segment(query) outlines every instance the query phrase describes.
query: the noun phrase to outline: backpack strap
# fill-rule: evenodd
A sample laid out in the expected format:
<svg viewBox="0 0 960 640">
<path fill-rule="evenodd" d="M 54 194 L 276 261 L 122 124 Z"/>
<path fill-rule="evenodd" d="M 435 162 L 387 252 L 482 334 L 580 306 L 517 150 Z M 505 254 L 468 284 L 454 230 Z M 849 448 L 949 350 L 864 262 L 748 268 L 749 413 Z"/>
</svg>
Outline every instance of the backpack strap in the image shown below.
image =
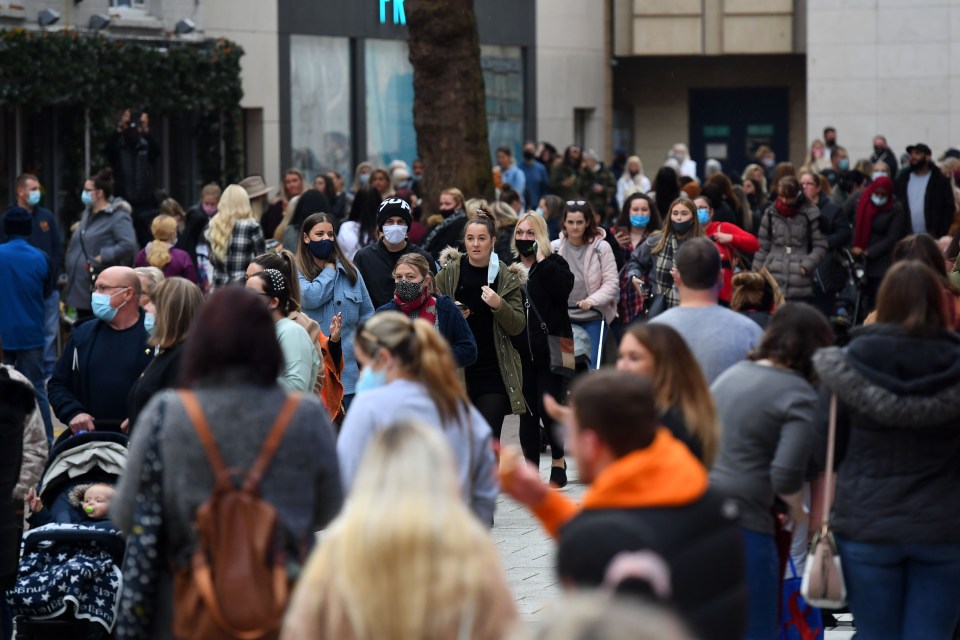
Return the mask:
<svg viewBox="0 0 960 640">
<path fill-rule="evenodd" d="M 247 492 L 255 490 L 278 448 L 287 429 L 300 403 L 300 396 L 296 394 L 288 394 L 284 403 L 258 455 L 247 474 L 243 487 Z"/>
<path fill-rule="evenodd" d="M 256 489 L 266 469 L 273 457 L 300 402 L 300 396 L 292 394 L 287 396 L 284 404 L 245 479 L 243 489 L 250 491 Z M 217 486 L 230 488 L 232 484 L 229 472 L 225 466 L 207 421 L 194 392 L 190 390 L 179 390 L 179 394 L 189 417 L 200 440 L 215 475 Z"/>
<path fill-rule="evenodd" d="M 230 475 L 224 464 L 209 426 L 195 393 L 191 390 L 180 390 L 178 392 L 188 416 L 200 440 L 215 476 L 216 486 L 228 489 L 231 485 Z"/>
</svg>

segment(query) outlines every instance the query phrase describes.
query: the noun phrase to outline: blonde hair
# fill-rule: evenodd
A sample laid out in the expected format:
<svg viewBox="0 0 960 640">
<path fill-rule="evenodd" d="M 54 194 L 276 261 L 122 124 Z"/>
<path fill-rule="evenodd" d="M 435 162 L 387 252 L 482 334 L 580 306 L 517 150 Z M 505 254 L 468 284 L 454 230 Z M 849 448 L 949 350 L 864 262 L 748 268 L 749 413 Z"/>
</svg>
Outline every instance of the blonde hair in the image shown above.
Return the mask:
<svg viewBox="0 0 960 640">
<path fill-rule="evenodd" d="M 161 214 L 152 219 L 151 230 L 154 240 L 150 243 L 146 258 L 149 265 L 161 269 L 171 262 L 171 252 L 173 240 L 176 236 L 177 222 L 171 215 Z"/>
<path fill-rule="evenodd" d="M 440 192 L 440 195 L 450 195 L 454 197 L 457 202 L 457 209 L 465 209 L 465 199 L 463 193 L 457 188 L 447 188 Z"/>
<path fill-rule="evenodd" d="M 204 185 L 201 192 L 201 197 L 213 196 L 219 198 L 221 197 L 222 193 L 220 186 L 216 183 L 209 183 Z"/>
<path fill-rule="evenodd" d="M 516 224 L 518 219 L 518 215 L 509 204 L 501 201 L 493 203 L 492 213 L 498 229 L 512 226 Z"/>
<path fill-rule="evenodd" d="M 469 220 L 475 217 L 478 211 L 483 211 L 489 215 L 493 220 L 493 215 L 490 209 L 489 204 L 486 200 L 479 198 L 473 198 L 466 201 L 463 206 L 468 220 Z"/>
<path fill-rule="evenodd" d="M 288 202 L 281 221 L 276 228 L 274 236 L 275 241 L 282 242 L 284 234 L 293 217 L 300 198 L 302 194 L 300 194 L 290 199 Z"/>
<path fill-rule="evenodd" d="M 759 164 L 753 163 L 746 166 L 741 175 L 741 182 L 748 180 L 746 179 L 754 178 L 752 174 L 756 171 L 760 171 L 761 175 L 759 179 L 763 193 L 765 194 L 769 191 L 767 183 L 765 170 Z"/>
<path fill-rule="evenodd" d="M 139 267 L 134 270 L 139 282 L 141 277 L 146 280 L 146 286 L 141 286 L 141 294 L 145 294 L 151 299 L 158 285 L 165 280 L 165 276 L 161 270 L 152 266 L 146 267 Z"/>
<path fill-rule="evenodd" d="M 413 377 L 424 385 L 436 406 L 442 421 L 446 424 L 456 419 L 467 406 L 468 397 L 457 373 L 458 368 L 448 344 L 435 330 L 432 324 L 420 319 L 412 320 L 398 311 L 385 311 L 374 315 L 358 327 L 355 337 L 355 347 L 370 357 L 374 357 L 380 348 L 386 349 Z"/>
<path fill-rule="evenodd" d="M 526 221 L 530 226 L 534 234 L 538 248 L 545 257 L 551 254 L 551 249 L 548 229 L 544 217 L 532 212 L 528 212 L 521 215 L 517 221 L 516 226 L 517 228 L 522 223 Z M 511 240 L 511 250 L 514 256 L 520 255 L 516 246 L 516 227 L 513 236 Z"/>
<path fill-rule="evenodd" d="M 358 640 L 445 640 L 456 637 L 490 640 L 502 638 L 516 617 L 515 609 L 491 538 L 463 501 L 449 445 L 436 428 L 413 419 L 396 423 L 377 433 L 366 447 L 348 501 L 311 556 L 294 593 L 284 627 L 283 638 L 354 638 Z"/>
<path fill-rule="evenodd" d="M 634 323 L 628 328 L 625 335 L 630 335 L 650 352 L 654 361 L 653 385 L 658 409 L 664 411 L 676 406 L 681 412 L 688 432 L 702 445 L 704 465 L 709 469 L 714 461 L 719 444 L 720 433 L 715 405 L 705 378 L 693 354 L 678 332 L 667 325 L 654 323 Z"/>
<path fill-rule="evenodd" d="M 151 343 L 161 349 L 168 349 L 181 343 L 185 340 L 190 327 L 204 301 L 202 292 L 198 286 L 185 278 L 174 277 L 166 279 L 155 287 L 152 297 L 156 311 L 156 321 Z"/>
<path fill-rule="evenodd" d="M 224 261 L 232 236 L 233 230 L 237 221 L 253 218 L 250 200 L 245 189 L 239 185 L 231 184 L 224 191 L 220 199 L 217 212 L 210 220 L 207 235 L 212 255 L 220 262 Z"/>
</svg>

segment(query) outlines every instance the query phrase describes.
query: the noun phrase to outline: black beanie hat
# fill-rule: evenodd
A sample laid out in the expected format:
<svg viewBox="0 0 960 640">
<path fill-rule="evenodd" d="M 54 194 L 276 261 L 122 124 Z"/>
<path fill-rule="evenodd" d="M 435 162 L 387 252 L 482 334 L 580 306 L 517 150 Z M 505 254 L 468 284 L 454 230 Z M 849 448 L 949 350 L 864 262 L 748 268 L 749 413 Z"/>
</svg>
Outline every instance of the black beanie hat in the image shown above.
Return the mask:
<svg viewBox="0 0 960 640">
<path fill-rule="evenodd" d="M 394 216 L 399 216 L 404 219 L 408 228 L 412 225 L 412 217 L 410 205 L 405 200 L 398 198 L 388 198 L 381 202 L 377 219 L 378 224 L 378 228 L 382 228 L 387 219 Z"/>
<path fill-rule="evenodd" d="M 3 223 L 4 233 L 7 236 L 16 236 L 31 237 L 33 228 L 31 214 L 22 207 L 14 206 L 9 209 L 5 215 Z"/>
</svg>

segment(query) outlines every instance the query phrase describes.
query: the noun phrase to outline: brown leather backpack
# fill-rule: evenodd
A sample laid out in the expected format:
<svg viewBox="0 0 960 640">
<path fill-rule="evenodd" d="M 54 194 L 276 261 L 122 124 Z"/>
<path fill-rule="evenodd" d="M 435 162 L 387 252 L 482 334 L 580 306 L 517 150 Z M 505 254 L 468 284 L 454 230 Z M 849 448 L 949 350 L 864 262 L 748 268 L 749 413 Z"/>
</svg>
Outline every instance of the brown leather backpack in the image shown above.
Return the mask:
<svg viewBox="0 0 960 640">
<path fill-rule="evenodd" d="M 238 488 L 231 476 L 239 470 L 226 469 L 203 412 L 193 392 L 181 391 L 180 396 L 202 444 L 215 476 L 215 484 L 210 498 L 198 508 L 195 519 L 197 543 L 189 565 L 177 571 L 174 577 L 174 608 L 173 633 L 179 639 L 200 638 L 207 640 L 268 640 L 278 637 L 289 594 L 289 587 L 284 555 L 279 549 L 276 510 L 259 496 L 258 485 L 276 451 L 299 404 L 299 396 L 288 396 L 257 457 Z"/>
</svg>

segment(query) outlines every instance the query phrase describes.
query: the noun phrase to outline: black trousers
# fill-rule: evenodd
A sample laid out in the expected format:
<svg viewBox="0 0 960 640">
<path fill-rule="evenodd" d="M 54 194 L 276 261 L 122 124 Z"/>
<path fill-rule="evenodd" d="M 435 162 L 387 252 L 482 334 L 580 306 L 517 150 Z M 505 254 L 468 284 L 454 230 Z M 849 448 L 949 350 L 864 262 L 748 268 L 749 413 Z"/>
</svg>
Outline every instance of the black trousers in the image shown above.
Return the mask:
<svg viewBox="0 0 960 640">
<path fill-rule="evenodd" d="M 566 382 L 564 378 L 549 371 L 549 366 L 542 365 L 538 366 L 526 358 L 522 359 L 523 395 L 529 411 L 520 416 L 519 437 L 524 456 L 535 465 L 539 465 L 541 438 L 541 423 L 544 429 L 543 434 L 550 446 L 552 458 L 558 460 L 564 458 L 563 427 L 553 421 L 544 408 L 543 396 L 548 393 L 558 402 L 564 402 Z"/>
</svg>

